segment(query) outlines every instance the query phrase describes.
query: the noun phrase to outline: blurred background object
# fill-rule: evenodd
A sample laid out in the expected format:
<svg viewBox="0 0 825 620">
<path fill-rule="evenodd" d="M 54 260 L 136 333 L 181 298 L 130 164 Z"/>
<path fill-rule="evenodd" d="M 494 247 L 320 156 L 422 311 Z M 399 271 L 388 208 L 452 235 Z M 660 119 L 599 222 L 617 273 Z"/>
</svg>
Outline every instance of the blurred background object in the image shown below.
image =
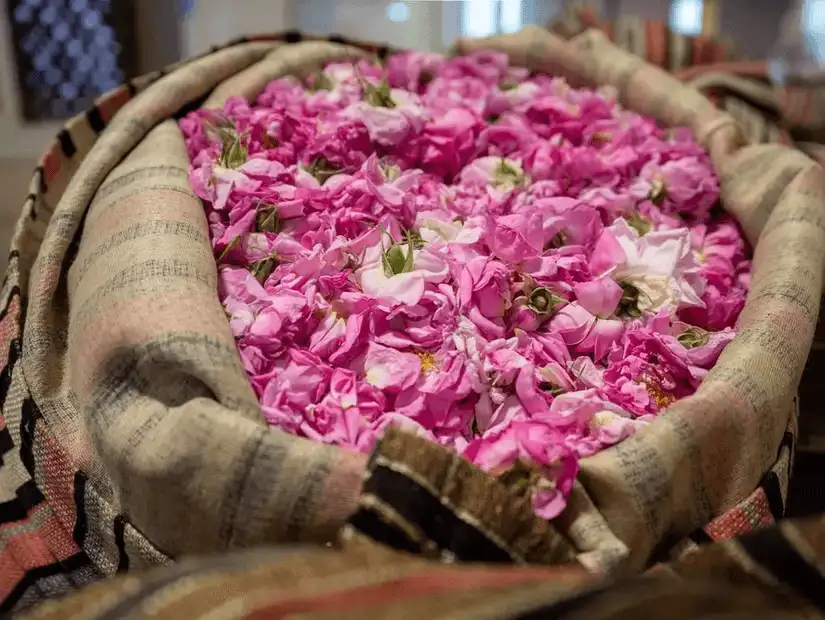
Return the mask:
<svg viewBox="0 0 825 620">
<path fill-rule="evenodd" d="M 95 97 L 134 75 L 158 69 L 181 58 L 198 54 L 235 37 L 256 32 L 295 29 L 386 42 L 397 47 L 443 51 L 459 36 L 478 37 L 517 30 L 527 23 L 547 25 L 571 0 L 231 0 L 7 0 L 0 4 L 0 179 L 0 258 L 4 255 L 10 230 L 27 190 L 26 183 L 35 161 L 57 132 L 65 118 L 85 109 Z M 605 21 L 637 16 L 662 21 L 681 34 L 717 34 L 736 41 L 744 54 L 752 58 L 778 57 L 790 67 L 817 65 L 825 55 L 825 0 L 591 0 L 577 3 L 590 5 Z M 780 37 L 780 16 L 788 16 Z M 777 38 L 786 43 L 776 47 Z"/>
</svg>

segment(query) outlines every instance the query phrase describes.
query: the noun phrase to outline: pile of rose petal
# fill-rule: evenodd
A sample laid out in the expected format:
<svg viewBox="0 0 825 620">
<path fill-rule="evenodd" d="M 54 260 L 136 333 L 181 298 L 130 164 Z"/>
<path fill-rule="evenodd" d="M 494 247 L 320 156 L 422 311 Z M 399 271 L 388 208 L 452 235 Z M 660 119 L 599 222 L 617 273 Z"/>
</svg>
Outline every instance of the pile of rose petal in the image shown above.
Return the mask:
<svg viewBox="0 0 825 620">
<path fill-rule="evenodd" d="M 367 452 L 388 425 L 397 425 L 453 449 L 488 472 L 517 471 L 530 486 L 536 513 L 550 519 L 562 510 L 578 470 L 578 461 L 616 443 L 645 426 L 674 401 L 692 394 L 734 334 L 732 329 L 747 293 L 750 265 L 740 228 L 718 207 L 719 185 L 708 156 L 686 130 L 667 130 L 618 106 L 611 93 L 571 89 L 564 81 L 510 67 L 504 54 L 484 53 L 451 59 L 432 54 L 404 53 L 385 63 L 336 63 L 302 80 L 287 78 L 270 83 L 255 105 L 233 98 L 222 111 L 196 111 L 180 121 L 191 159 L 191 185 L 205 203 L 220 280 L 219 291 L 243 364 L 269 423 L 291 434 Z"/>
</svg>

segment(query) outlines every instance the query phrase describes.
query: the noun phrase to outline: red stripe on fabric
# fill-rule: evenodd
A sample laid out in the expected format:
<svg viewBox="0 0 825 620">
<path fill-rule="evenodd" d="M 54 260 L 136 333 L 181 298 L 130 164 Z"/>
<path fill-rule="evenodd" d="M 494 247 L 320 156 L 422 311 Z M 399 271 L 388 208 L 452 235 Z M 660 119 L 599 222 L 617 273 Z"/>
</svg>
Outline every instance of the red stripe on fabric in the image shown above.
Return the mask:
<svg viewBox="0 0 825 620">
<path fill-rule="evenodd" d="M 746 500 L 740 504 L 732 508 L 723 515 L 714 520 L 704 528 L 708 535 L 716 541 L 727 540 L 763 527 L 767 527 L 775 524 L 766 495 L 763 489 L 759 488 Z"/>
<path fill-rule="evenodd" d="M 0 600 L 6 600 L 14 589 L 23 579 L 26 571 L 21 566 L 13 554 L 7 553 L 0 555 Z"/>
<path fill-rule="evenodd" d="M 45 184 L 48 186 L 50 182 L 56 178 L 59 173 L 61 166 L 61 155 L 59 143 L 55 141 L 42 157 L 40 164 L 44 170 L 43 175 Z"/>
<path fill-rule="evenodd" d="M 567 580 L 572 581 L 585 579 L 584 569 L 559 568 L 555 569 L 475 571 L 464 571 L 430 568 L 423 571 L 381 583 L 316 595 L 308 594 L 274 602 L 258 609 L 246 616 L 248 620 L 273 620 L 290 616 L 294 614 L 319 612 L 323 611 L 364 609 L 409 599 L 470 589 L 534 583 L 534 582 Z"/>
<path fill-rule="evenodd" d="M 265 41 L 275 41 L 284 39 L 283 33 L 279 33 L 273 36 L 272 34 L 259 33 L 245 36 L 246 41 L 250 42 Z"/>
<path fill-rule="evenodd" d="M 128 86 L 124 85 L 104 95 L 95 102 L 100 112 L 101 117 L 107 125 L 118 110 L 119 111 L 131 97 Z"/>
<path fill-rule="evenodd" d="M 45 542 L 46 535 L 51 531 L 50 522 L 53 518 L 52 514 L 47 515 L 40 526 L 33 526 L 31 522 L 41 511 L 51 511 L 47 504 L 41 503 L 30 511 L 28 517 L 23 520 L 0 525 L 0 530 L 3 534 L 4 546 L 0 554 L 0 565 L 2 565 L 5 557 L 9 553 L 15 556 L 23 568 L 28 569 L 53 563 L 57 559 Z M 23 530 L 16 534 L 14 530 Z"/>
<path fill-rule="evenodd" d="M 40 453 L 43 455 L 41 464 L 42 490 L 55 514 L 55 524 L 60 529 L 53 532 L 54 540 L 60 545 L 61 553 L 54 552 L 62 557 L 67 557 L 77 552 L 77 545 L 73 539 L 72 533 L 77 517 L 77 512 L 74 496 L 74 474 L 76 469 L 67 457 L 62 443 L 56 440 L 54 436 L 44 424 L 38 431 L 35 442 L 42 442 L 43 447 Z M 79 458 L 81 462 L 85 460 L 81 455 L 76 454 Z M 91 447 L 86 450 L 91 454 Z"/>
</svg>

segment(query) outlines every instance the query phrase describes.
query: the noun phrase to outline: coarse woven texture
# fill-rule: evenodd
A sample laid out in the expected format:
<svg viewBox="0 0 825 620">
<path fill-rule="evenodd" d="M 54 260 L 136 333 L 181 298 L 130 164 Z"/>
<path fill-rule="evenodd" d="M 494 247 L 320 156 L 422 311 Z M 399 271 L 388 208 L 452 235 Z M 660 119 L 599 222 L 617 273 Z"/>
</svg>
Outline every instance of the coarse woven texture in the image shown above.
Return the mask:
<svg viewBox="0 0 825 620">
<path fill-rule="evenodd" d="M 173 118 L 204 103 L 220 105 L 230 93 L 253 97 L 269 79 L 315 69 L 321 61 L 360 53 L 340 40 L 311 42 L 297 32 L 280 36 L 245 40 L 108 93 L 86 114 L 71 120 L 39 165 L 13 239 L 7 280 L 2 288 L 2 351 L 8 351 L 0 378 L 2 412 L 0 486 L 0 611 L 13 610 L 115 572 L 166 562 L 182 555 L 285 541 L 331 542 L 344 521 L 376 496 L 373 486 L 360 496 L 366 461 L 360 456 L 286 436 L 266 426 L 245 377 L 216 294 L 216 272 L 202 206 L 187 186 L 185 148 Z M 723 182 L 724 205 L 739 218 L 756 249 L 751 295 L 739 322 L 739 334 L 695 396 L 673 406 L 656 424 L 622 445 L 587 460 L 569 508 L 554 524 L 540 524 L 511 490 L 410 437 L 391 433 L 375 453 L 431 494 L 443 509 L 435 524 L 452 517 L 469 527 L 456 529 L 458 537 L 481 532 L 509 554 L 509 560 L 565 561 L 573 553 L 592 570 L 642 569 L 664 540 L 678 540 L 731 508 L 752 516 L 735 523 L 758 525 L 781 514 L 795 423 L 793 397 L 813 332 L 823 269 L 822 168 L 797 151 L 772 145 L 746 147 L 735 122 L 698 93 L 590 32 L 569 44 L 535 27 L 512 37 L 462 44 L 502 49 L 514 63 L 566 76 L 575 84 L 613 84 L 629 107 L 670 124 L 689 124 L 712 155 Z M 508 503 L 529 534 L 475 518 Z M 475 485 L 485 493 L 497 488 L 498 503 L 458 491 Z M 352 523 L 343 536 L 345 547 L 364 543 Z M 386 48 L 358 43 L 359 49 L 384 55 Z"/>
<path fill-rule="evenodd" d="M 543 618 L 588 620 L 632 618 L 668 618 L 672 620 L 710 618 L 822 618 L 825 611 L 824 578 L 820 568 L 825 556 L 825 519 L 791 521 L 706 547 L 686 559 L 654 567 L 648 574 L 630 579 L 607 580 L 589 575 L 580 567 L 510 567 L 475 565 L 445 565 L 367 545 L 341 552 L 293 548 L 264 549 L 208 558 L 184 560 L 180 564 L 110 580 L 64 599 L 44 604 L 25 617 L 31 620 L 69 619 L 208 618 L 212 620 L 299 618 L 322 620 L 334 618 L 381 619 L 534 619 Z"/>
</svg>

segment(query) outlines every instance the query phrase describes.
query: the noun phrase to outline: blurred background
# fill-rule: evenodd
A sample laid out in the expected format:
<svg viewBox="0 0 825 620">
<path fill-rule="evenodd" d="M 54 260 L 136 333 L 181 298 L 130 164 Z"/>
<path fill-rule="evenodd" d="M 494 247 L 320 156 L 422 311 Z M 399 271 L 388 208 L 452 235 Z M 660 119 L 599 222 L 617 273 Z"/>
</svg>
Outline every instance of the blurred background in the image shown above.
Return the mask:
<svg viewBox="0 0 825 620">
<path fill-rule="evenodd" d="M 546 24 L 564 7 L 565 0 L 56 0 L 5 0 L 0 11 L 0 226 L 0 256 L 5 256 L 10 229 L 19 211 L 34 162 L 58 130 L 63 119 L 85 109 L 95 97 L 133 76 L 160 68 L 180 58 L 197 54 L 242 34 L 298 28 L 304 30 L 388 42 L 398 47 L 444 51 L 457 36 L 477 36 L 516 31 L 525 23 Z M 593 5 L 602 18 L 612 20 L 628 14 L 666 21 L 673 29 L 685 34 L 718 34 L 736 40 L 748 57 L 765 58 L 778 40 L 780 19 L 798 0 L 595 0 L 583 3 Z M 817 55 L 825 54 L 818 46 L 825 23 L 825 0 L 805 0 L 799 12 L 808 40 L 814 42 Z"/>
</svg>

